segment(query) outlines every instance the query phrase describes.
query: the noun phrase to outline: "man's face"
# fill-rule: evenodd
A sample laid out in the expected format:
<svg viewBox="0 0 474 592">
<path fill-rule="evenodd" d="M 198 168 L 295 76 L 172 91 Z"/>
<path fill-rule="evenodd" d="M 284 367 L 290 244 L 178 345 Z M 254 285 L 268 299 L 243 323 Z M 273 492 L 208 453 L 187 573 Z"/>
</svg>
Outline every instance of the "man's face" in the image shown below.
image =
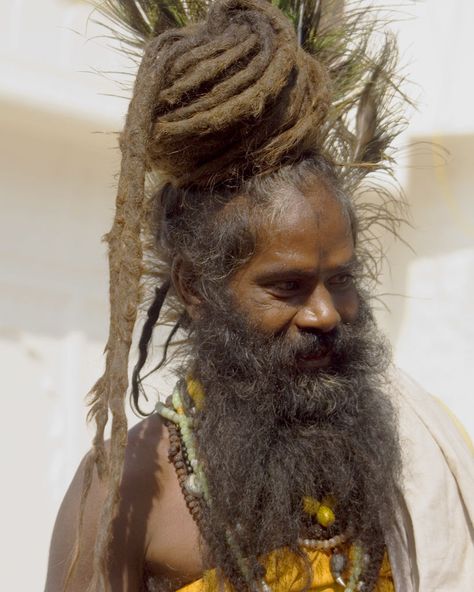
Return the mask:
<svg viewBox="0 0 474 592">
<path fill-rule="evenodd" d="M 230 281 L 230 291 L 241 312 L 256 328 L 269 335 L 283 335 L 295 344 L 302 335 L 314 334 L 321 335 L 328 334 L 341 323 L 352 323 L 357 319 L 359 304 L 358 295 L 354 282 L 356 264 L 353 238 L 348 217 L 332 191 L 320 180 L 314 178 L 303 193 L 291 188 L 285 189 L 285 205 L 272 220 L 263 218 L 257 226 L 257 251 L 250 261 L 237 271 Z M 330 348 L 321 347 L 317 350 L 299 357 L 297 364 L 302 369 L 318 368 L 328 366 L 331 361 Z"/>
</svg>

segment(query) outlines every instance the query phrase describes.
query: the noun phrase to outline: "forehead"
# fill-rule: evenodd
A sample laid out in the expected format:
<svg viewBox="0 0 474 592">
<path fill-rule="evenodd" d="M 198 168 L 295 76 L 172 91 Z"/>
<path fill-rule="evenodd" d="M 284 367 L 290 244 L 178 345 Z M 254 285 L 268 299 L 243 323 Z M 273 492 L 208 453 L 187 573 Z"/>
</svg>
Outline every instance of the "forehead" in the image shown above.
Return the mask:
<svg viewBox="0 0 474 592">
<path fill-rule="evenodd" d="M 254 266 L 277 264 L 285 266 L 297 265 L 301 267 L 338 266 L 353 257 L 353 238 L 348 214 L 337 198 L 333 189 L 321 180 L 314 179 L 301 191 L 293 187 L 282 188 L 276 199 L 278 203 L 277 213 L 271 217 L 262 216 L 256 227 L 257 241 L 256 253 L 249 263 Z"/>
</svg>

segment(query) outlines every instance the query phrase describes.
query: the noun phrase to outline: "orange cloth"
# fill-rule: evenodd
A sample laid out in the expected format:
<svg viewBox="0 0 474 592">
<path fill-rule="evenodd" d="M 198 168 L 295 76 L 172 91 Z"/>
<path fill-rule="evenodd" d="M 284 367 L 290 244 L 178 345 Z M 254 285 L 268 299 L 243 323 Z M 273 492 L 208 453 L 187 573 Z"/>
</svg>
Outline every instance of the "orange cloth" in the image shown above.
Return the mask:
<svg viewBox="0 0 474 592">
<path fill-rule="evenodd" d="M 273 592 L 301 592 L 306 582 L 304 572 L 298 567 L 298 563 L 294 555 L 283 549 L 270 554 L 266 562 L 266 580 Z M 330 554 L 322 551 L 306 551 L 308 558 L 312 565 L 313 578 L 309 591 L 314 592 L 343 592 L 344 588 L 335 582 L 332 576 L 329 563 Z M 181 588 L 178 592 L 202 592 L 206 590 L 213 591 L 218 589 L 216 584 L 215 571 L 206 572 L 203 578 Z M 390 565 L 386 553 L 381 568 L 378 582 L 374 592 L 394 592 L 394 588 Z"/>
</svg>

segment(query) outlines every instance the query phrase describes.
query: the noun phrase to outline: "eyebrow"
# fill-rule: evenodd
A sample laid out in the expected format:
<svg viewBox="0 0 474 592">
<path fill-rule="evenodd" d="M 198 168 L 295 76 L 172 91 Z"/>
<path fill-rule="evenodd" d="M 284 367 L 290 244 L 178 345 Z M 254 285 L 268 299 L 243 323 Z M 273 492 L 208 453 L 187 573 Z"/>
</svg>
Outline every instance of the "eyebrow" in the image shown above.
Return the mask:
<svg viewBox="0 0 474 592">
<path fill-rule="evenodd" d="M 282 278 L 295 277 L 295 278 L 308 279 L 312 278 L 318 275 L 319 271 L 318 269 L 311 269 L 276 265 L 264 271 L 256 277 L 256 281 L 262 283 L 274 281 Z M 359 260 L 354 256 L 350 261 L 334 267 L 332 271 L 334 274 L 343 273 L 358 273 L 362 266 Z"/>
</svg>

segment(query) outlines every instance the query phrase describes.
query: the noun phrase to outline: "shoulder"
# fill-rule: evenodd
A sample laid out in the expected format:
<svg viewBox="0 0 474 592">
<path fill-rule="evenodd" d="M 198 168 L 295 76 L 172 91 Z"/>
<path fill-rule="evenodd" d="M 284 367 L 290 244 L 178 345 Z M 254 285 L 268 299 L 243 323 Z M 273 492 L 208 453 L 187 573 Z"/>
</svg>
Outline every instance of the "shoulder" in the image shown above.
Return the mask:
<svg viewBox="0 0 474 592">
<path fill-rule="evenodd" d="M 399 368 L 393 368 L 390 378 L 393 400 L 399 412 L 400 426 L 402 431 L 407 423 L 420 423 L 438 443 L 447 443 L 448 438 L 460 452 L 465 449 L 472 454 L 474 450 L 472 442 L 463 425 L 445 403 L 437 397 L 429 393 L 409 375 Z"/>
<path fill-rule="evenodd" d="M 446 407 L 402 371 L 397 370 L 394 378 L 396 382 L 393 389 L 395 402 L 398 412 L 398 423 L 403 465 L 403 488 L 405 500 L 418 508 L 421 502 L 425 510 L 430 507 L 442 507 L 449 498 L 451 516 L 454 523 L 455 507 L 458 511 L 458 532 L 466 522 L 467 517 L 470 524 L 474 525 L 474 457 L 470 444 Z"/>
<path fill-rule="evenodd" d="M 169 446 L 168 433 L 164 426 L 163 420 L 159 415 L 154 414 L 139 422 L 129 431 L 122 482 L 122 495 L 137 495 L 138 486 L 154 488 L 159 485 L 163 474 L 163 466 L 168 464 L 168 452 Z"/>
<path fill-rule="evenodd" d="M 448 581 L 453 583 L 450 589 L 467 590 L 471 582 L 474 565 L 474 552 L 472 546 L 472 530 L 474 526 L 474 457 L 466 441 L 450 415 L 439 401 L 398 368 L 391 377 L 393 399 L 398 412 L 398 424 L 403 466 L 396 526 L 389 538 L 391 557 L 397 562 L 402 574 L 403 566 L 400 562 L 410 565 L 420 582 L 420 588 L 444 589 Z M 449 562 L 440 566 L 439 557 L 450 557 Z"/>
<path fill-rule="evenodd" d="M 129 583 L 125 590 L 137 590 L 142 571 L 143 555 L 148 534 L 147 527 L 151 508 L 159 497 L 162 481 L 167 475 L 162 469 L 167 466 L 168 437 L 160 416 L 154 415 L 141 421 L 129 431 L 121 489 L 119 510 L 113 526 L 114 531 L 112 547 L 110 555 L 113 559 L 110 566 L 111 575 Z M 78 526 L 85 470 L 92 457 L 89 452 L 81 462 L 61 504 L 55 524 L 51 543 L 46 588 L 46 592 L 58 592 L 64 588 L 64 582 L 76 552 Z M 85 506 L 80 555 L 74 577 L 71 581 L 71 592 L 85 590 L 91 577 L 95 542 L 98 535 L 98 523 L 107 492 L 107 485 L 100 481 L 94 468 L 92 482 Z"/>
</svg>

